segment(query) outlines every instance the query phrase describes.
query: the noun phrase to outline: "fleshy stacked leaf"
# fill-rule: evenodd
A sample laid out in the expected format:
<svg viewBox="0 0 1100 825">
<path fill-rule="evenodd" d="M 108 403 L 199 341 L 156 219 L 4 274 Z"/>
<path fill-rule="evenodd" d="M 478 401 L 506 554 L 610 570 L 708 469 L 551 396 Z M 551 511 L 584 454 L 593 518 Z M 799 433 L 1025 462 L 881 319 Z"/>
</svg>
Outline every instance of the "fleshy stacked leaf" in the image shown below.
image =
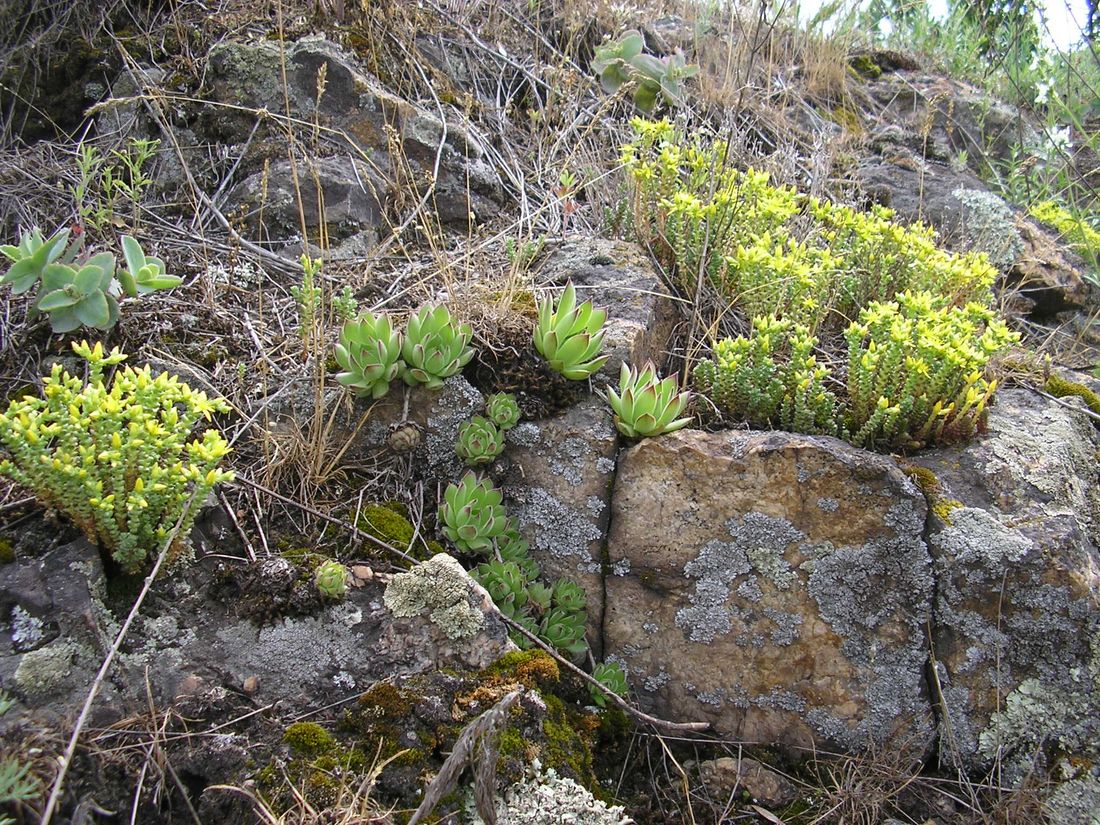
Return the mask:
<svg viewBox="0 0 1100 825">
<path fill-rule="evenodd" d="M 384 314 L 375 315 L 364 311 L 356 320 L 345 323 L 334 351 L 335 358 L 342 370 L 335 378 L 339 383 L 352 389 L 359 395 L 380 398 L 387 393 L 391 382 L 401 374 L 404 364 L 401 360 L 402 348 L 402 337 L 400 332 L 393 330 L 389 317 Z"/>
<path fill-rule="evenodd" d="M 316 569 L 314 575 L 314 583 L 318 590 L 324 597 L 334 600 L 340 600 L 345 597 L 347 590 L 347 569 L 339 562 L 331 559 L 321 563 Z"/>
<path fill-rule="evenodd" d="M 503 452 L 504 444 L 503 434 L 493 422 L 478 414 L 459 426 L 455 448 L 458 456 L 471 466 L 490 463 Z"/>
<path fill-rule="evenodd" d="M 480 479 L 471 471 L 464 476 L 458 485 L 449 484 L 444 493 L 444 501 L 440 511 L 440 517 L 443 522 L 442 530 L 445 536 L 464 552 L 488 554 L 492 549 L 494 539 L 504 534 L 509 525 L 502 504 L 502 494 L 486 479 Z"/>
<path fill-rule="evenodd" d="M 680 418 L 690 400 L 690 393 L 678 391 L 675 375 L 660 380 L 653 365 L 649 363 L 639 372 L 623 363 L 620 372 L 619 393 L 610 388 L 607 393 L 607 399 L 613 410 L 616 427 L 623 435 L 633 438 L 650 437 L 675 431 L 687 425 L 692 420 L 690 416 Z"/>
<path fill-rule="evenodd" d="M 456 374 L 473 358 L 474 351 L 470 345 L 472 330 L 468 324 L 456 324 L 445 306 L 435 306 L 425 305 L 409 320 L 402 349 L 402 355 L 407 366 L 403 377 L 409 385 L 424 384 L 431 389 L 437 389 L 443 386 L 443 380 Z"/>
<path fill-rule="evenodd" d="M 538 351 L 548 362 L 551 368 L 571 380 L 585 380 L 601 368 L 609 356 L 600 356 L 604 335 L 602 328 L 606 318 L 606 310 L 594 309 L 590 301 L 577 306 L 575 288 L 570 280 L 567 285 L 557 306 L 550 299 L 539 305 L 538 321 L 534 334 L 534 343 Z"/>
<path fill-rule="evenodd" d="M 510 393 L 496 393 L 489 396 L 486 401 L 486 417 L 502 430 L 507 430 L 515 426 L 519 421 L 521 414 L 514 395 Z"/>
</svg>

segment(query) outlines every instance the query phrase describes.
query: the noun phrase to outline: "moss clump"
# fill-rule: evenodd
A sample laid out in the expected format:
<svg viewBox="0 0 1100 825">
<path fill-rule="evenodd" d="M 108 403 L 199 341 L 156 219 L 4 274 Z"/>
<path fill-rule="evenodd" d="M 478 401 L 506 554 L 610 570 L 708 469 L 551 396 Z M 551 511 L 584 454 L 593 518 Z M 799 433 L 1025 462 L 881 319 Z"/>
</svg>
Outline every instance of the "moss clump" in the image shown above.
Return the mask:
<svg viewBox="0 0 1100 825">
<path fill-rule="evenodd" d="M 417 530 L 408 518 L 407 509 L 399 502 L 390 501 L 379 504 L 370 504 L 363 507 L 356 522 L 359 530 L 374 538 L 409 554 L 418 560 L 426 560 L 444 550 L 438 542 L 425 540 L 417 535 Z"/>
<path fill-rule="evenodd" d="M 506 682 L 518 682 L 527 688 L 541 692 L 550 690 L 560 682 L 560 670 L 556 661 L 548 654 L 541 650 L 511 651 L 482 671 L 480 675 L 489 684 L 497 685 Z"/>
<path fill-rule="evenodd" d="M 1062 398 L 1070 396 L 1080 397 L 1093 412 L 1100 414 L 1100 396 L 1083 384 L 1067 380 L 1061 376 L 1056 374 L 1048 377 L 1044 386 L 1045 391 L 1056 398 Z"/>
<path fill-rule="evenodd" d="M 8 564 L 14 562 L 16 558 L 15 550 L 12 542 L 8 538 L 0 537 L 0 564 Z"/>
<path fill-rule="evenodd" d="M 310 722 L 297 722 L 287 728 L 284 735 L 284 741 L 293 751 L 306 756 L 316 756 L 329 753 L 335 749 L 336 741 L 332 735 L 318 724 Z"/>
<path fill-rule="evenodd" d="M 599 784 L 593 772 L 592 739 L 593 728 L 598 729 L 599 719 L 595 715 L 583 713 L 567 705 L 558 697 L 546 694 L 543 698 L 547 706 L 547 715 L 542 724 L 542 730 L 546 739 L 540 758 L 544 766 L 552 768 L 561 774 L 572 777 L 589 789 L 597 792 Z"/>
<path fill-rule="evenodd" d="M 945 496 L 941 483 L 934 473 L 926 467 L 913 464 L 906 464 L 901 467 L 904 473 L 914 482 L 924 495 L 930 509 L 935 517 L 948 526 L 952 524 L 951 514 L 957 509 L 963 506 L 962 502 Z"/>
<path fill-rule="evenodd" d="M 403 692 L 388 682 L 379 682 L 373 686 L 359 698 L 360 708 L 376 717 L 385 717 L 391 719 L 404 717 L 410 713 L 413 706 Z"/>
<path fill-rule="evenodd" d="M 860 77 L 873 80 L 879 78 L 882 74 L 882 69 L 872 55 L 868 54 L 858 54 L 849 60 L 849 66 L 854 73 Z"/>
</svg>

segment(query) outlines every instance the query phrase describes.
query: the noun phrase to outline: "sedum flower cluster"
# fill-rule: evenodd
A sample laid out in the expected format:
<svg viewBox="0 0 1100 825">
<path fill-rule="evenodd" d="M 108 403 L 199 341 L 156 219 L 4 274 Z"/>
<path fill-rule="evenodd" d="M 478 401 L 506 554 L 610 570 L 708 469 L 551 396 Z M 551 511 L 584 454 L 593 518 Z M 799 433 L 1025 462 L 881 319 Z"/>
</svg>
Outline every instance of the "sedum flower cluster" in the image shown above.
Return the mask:
<svg viewBox="0 0 1100 825">
<path fill-rule="evenodd" d="M 839 436 L 862 448 L 909 450 L 968 437 L 981 427 L 998 383 L 984 376 L 990 357 L 1019 339 L 987 308 L 973 301 L 960 308 L 929 292 L 905 292 L 892 302 L 873 302 L 860 312 L 859 320 L 847 327 L 847 375 L 843 378 L 817 362 L 813 354 L 817 341 L 806 326 L 772 317 L 755 318 L 751 335 L 717 342 L 714 360 L 702 360 L 693 373 L 696 389 L 708 396 L 722 412 L 756 427 L 779 427 L 798 432 Z"/>
<path fill-rule="evenodd" d="M 12 402 L 0 419 L 0 438 L 10 457 L 0 461 L 0 471 L 31 491 L 44 505 L 57 509 L 81 529 L 90 540 L 100 543 L 127 572 L 138 572 L 158 552 L 178 522 L 181 526 L 167 556 L 171 564 L 187 549 L 187 538 L 198 511 L 215 484 L 232 479 L 232 473 L 216 467 L 230 449 L 218 429 L 207 429 L 201 437 L 189 438 L 199 419 L 209 420 L 214 412 L 228 412 L 228 404 L 223 399 L 210 399 L 167 374 L 152 375 L 149 368 L 117 370 L 108 386 L 102 373 L 127 358 L 116 348 L 106 355 L 101 344 L 78 343 L 72 349 L 90 364 L 87 383 L 56 366 L 44 380 L 44 398 L 26 397 Z"/>
<path fill-rule="evenodd" d="M 668 121 L 633 120 L 636 138 L 623 148 L 622 160 L 632 182 L 634 230 L 639 240 L 649 245 L 665 268 L 675 273 L 683 290 L 693 295 L 701 275 L 748 316 L 772 315 L 800 323 L 813 332 L 826 323 L 836 327 L 874 300 L 889 300 L 905 290 L 926 290 L 950 296 L 957 302 L 986 301 L 997 272 L 982 253 L 954 254 L 937 247 L 934 230 L 919 223 L 906 227 L 892 221 L 893 212 L 879 206 L 865 212 L 799 194 L 790 187 L 772 185 L 766 172 L 731 168 L 728 147 L 723 141 L 687 141 Z"/>
<path fill-rule="evenodd" d="M 1096 269 L 1096 276 L 1100 278 L 1100 230 L 1096 229 L 1085 219 L 1077 216 L 1053 201 L 1040 201 L 1030 207 L 1030 214 L 1043 223 L 1055 228 L 1070 246 Z"/>
</svg>

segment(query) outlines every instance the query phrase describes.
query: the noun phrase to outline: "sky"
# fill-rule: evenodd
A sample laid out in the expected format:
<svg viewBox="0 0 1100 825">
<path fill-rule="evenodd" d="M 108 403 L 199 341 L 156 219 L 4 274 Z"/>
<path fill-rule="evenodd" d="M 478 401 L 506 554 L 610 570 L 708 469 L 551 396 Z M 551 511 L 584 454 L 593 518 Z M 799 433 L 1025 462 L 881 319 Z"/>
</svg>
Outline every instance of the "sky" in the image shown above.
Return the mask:
<svg viewBox="0 0 1100 825">
<path fill-rule="evenodd" d="M 1070 48 L 1078 44 L 1081 37 L 1081 30 L 1087 18 L 1086 4 L 1084 0 L 1040 0 L 1038 4 L 1045 6 L 1046 30 L 1044 36 L 1048 43 L 1062 50 Z M 811 19 L 826 0 L 800 0 L 800 15 L 802 19 Z M 934 17 L 945 17 L 947 12 L 947 0 L 929 0 L 929 6 Z"/>
</svg>

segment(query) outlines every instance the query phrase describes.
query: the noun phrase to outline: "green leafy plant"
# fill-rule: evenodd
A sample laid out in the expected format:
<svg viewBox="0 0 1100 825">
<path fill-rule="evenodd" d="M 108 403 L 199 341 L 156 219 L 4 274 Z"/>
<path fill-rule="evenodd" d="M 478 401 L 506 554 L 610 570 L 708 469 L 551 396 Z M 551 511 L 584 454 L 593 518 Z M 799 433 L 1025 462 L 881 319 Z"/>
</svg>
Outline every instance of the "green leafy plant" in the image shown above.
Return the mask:
<svg viewBox="0 0 1100 825">
<path fill-rule="evenodd" d="M 515 426 L 519 421 L 521 414 L 514 395 L 510 393 L 496 393 L 489 396 L 486 400 L 486 417 L 493 423 L 502 430 L 508 430 Z"/>
<path fill-rule="evenodd" d="M 501 454 L 504 448 L 504 439 L 502 433 L 493 422 L 478 414 L 459 426 L 455 450 L 459 457 L 472 466 L 490 463 Z"/>
<path fill-rule="evenodd" d="M 0 804 L 11 803 L 29 803 L 38 798 L 41 792 L 41 787 L 38 780 L 31 772 L 30 765 L 18 758 L 8 758 L 0 762 Z M 0 691 L 0 716 L 6 714 L 14 704 L 14 700 L 5 692 Z M 14 825 L 16 820 L 0 814 L 0 825 Z"/>
<path fill-rule="evenodd" d="M 765 172 L 732 169 L 727 162 L 729 147 L 723 140 L 688 140 L 666 121 L 633 120 L 636 138 L 623 148 L 622 159 L 633 185 L 633 226 L 638 239 L 649 247 L 685 293 L 694 296 L 701 285 L 708 285 L 749 317 L 772 315 L 806 325 L 813 334 L 822 324 L 837 330 L 872 300 L 889 300 L 904 290 L 928 290 L 953 297 L 958 302 L 990 300 L 990 288 L 998 272 L 981 253 L 953 254 L 938 248 L 934 231 L 919 223 L 905 228 L 892 220 L 893 212 L 877 206 L 866 212 L 801 195 L 791 188 L 773 185 Z"/>
<path fill-rule="evenodd" d="M 600 78 L 601 85 L 606 92 L 613 94 L 626 84 L 633 84 L 633 100 L 638 109 L 646 113 L 651 113 L 660 97 L 669 105 L 680 105 L 683 101 L 683 81 L 695 76 L 699 70 L 698 66 L 687 64 L 682 54 L 677 53 L 668 57 L 660 58 L 643 53 L 644 37 L 636 30 L 627 30 L 617 39 L 596 48 L 592 69 Z"/>
<path fill-rule="evenodd" d="M 497 553 L 500 560 L 513 562 L 518 565 L 528 581 L 535 581 L 539 575 L 539 567 L 530 554 L 528 543 L 514 526 L 510 525 L 497 542 Z"/>
<path fill-rule="evenodd" d="M 343 564 L 335 560 L 330 559 L 320 563 L 314 571 L 314 583 L 318 591 L 326 598 L 337 601 L 343 599 L 347 592 L 347 571 Z"/>
<path fill-rule="evenodd" d="M 122 243 L 127 269 L 116 270 L 115 257 L 108 253 L 98 253 L 79 261 L 75 260 L 82 241 L 78 240 L 66 249 L 70 230 L 62 229 L 45 241 L 38 228 L 21 235 L 19 245 L 0 245 L 0 252 L 13 263 L 0 282 L 11 285 L 14 294 L 21 294 L 38 285 L 38 290 L 31 310 L 49 315 L 52 332 L 70 332 L 82 326 L 103 330 L 111 329 L 119 319 L 119 297 L 123 294 L 132 297 L 178 286 L 182 279 L 166 274 L 161 259 L 146 256 L 137 241 L 132 236 L 123 236 Z"/>
<path fill-rule="evenodd" d="M 154 180 L 145 169 L 159 146 L 159 140 L 132 138 L 125 150 L 111 150 L 112 159 L 105 158 L 93 145 L 81 143 L 77 151 L 77 181 L 72 190 L 81 224 L 99 231 L 111 226 L 121 226 L 122 222 L 115 212 L 119 206 L 126 203 L 130 205 L 132 225 L 136 228 L 140 225 L 140 206 L 142 199 Z"/>
<path fill-rule="evenodd" d="M 502 494 L 486 479 L 479 479 L 471 470 L 463 477 L 458 485 L 449 484 L 444 493 L 444 500 L 440 509 L 440 518 L 443 523 L 441 532 L 463 552 L 488 554 L 492 550 L 493 540 L 505 533 L 509 525 L 502 503 Z"/>
<path fill-rule="evenodd" d="M 1069 245 L 1089 263 L 1093 271 L 1093 281 L 1100 279 L 1100 231 L 1095 228 L 1082 217 L 1074 214 L 1069 210 L 1053 201 L 1047 200 L 1032 205 L 1029 210 L 1032 216 L 1055 229 Z"/>
<path fill-rule="evenodd" d="M 847 392 L 843 402 L 827 387 L 840 384 L 828 369 L 817 364 L 812 354 L 816 341 L 805 326 L 772 318 L 755 318 L 751 336 L 724 340 L 715 345 L 715 360 L 700 361 L 693 374 L 696 388 L 724 412 L 757 427 L 779 427 L 799 432 L 836 435 L 858 446 L 875 449 L 909 450 L 968 437 L 981 427 L 997 385 L 983 374 L 990 357 L 1019 340 L 989 309 L 975 302 L 959 307 L 928 292 L 904 293 L 894 302 L 874 302 L 862 310 L 858 321 L 850 324 L 845 334 L 848 351 Z"/>
<path fill-rule="evenodd" d="M 424 384 L 430 389 L 442 388 L 443 380 L 456 374 L 473 358 L 474 350 L 469 346 L 473 331 L 468 324 L 456 324 L 445 306 L 431 306 L 425 305 L 409 320 L 402 349 L 402 355 L 407 367 L 404 372 L 404 379 L 409 385 Z"/>
<path fill-rule="evenodd" d="M 200 419 L 209 420 L 214 412 L 228 412 L 229 406 L 223 399 L 210 399 L 167 374 L 152 375 L 148 367 L 138 370 L 129 367 L 116 371 L 108 387 L 103 372 L 127 358 L 117 348 L 105 355 L 101 344 L 73 343 L 73 350 L 89 363 L 89 375 L 86 384 L 57 365 L 43 381 L 45 398 L 26 397 L 13 401 L 0 419 L 0 438 L 10 457 L 0 461 L 0 471 L 31 491 L 43 505 L 56 509 L 72 521 L 91 541 L 99 542 L 126 571 L 139 572 L 151 555 L 155 556 L 177 523 L 181 526 L 169 550 L 169 563 L 177 561 L 186 549 L 188 535 L 199 509 L 215 485 L 234 476 L 216 467 L 230 449 L 219 431 L 208 428 L 200 438 L 187 439 Z"/>
<path fill-rule="evenodd" d="M 678 418 L 685 410 L 690 400 L 690 393 L 678 391 L 677 380 L 675 375 L 660 380 L 652 363 L 647 363 L 641 371 L 630 368 L 624 361 L 620 370 L 619 392 L 608 388 L 606 399 L 612 408 L 617 429 L 624 435 L 631 438 L 650 437 L 676 431 L 691 422 L 691 416 Z"/>
<path fill-rule="evenodd" d="M 607 661 L 596 665 L 593 669 L 592 675 L 600 684 L 600 688 L 590 684 L 589 693 L 594 703 L 601 708 L 606 708 L 609 703 L 608 694 L 613 694 L 625 698 L 629 692 L 626 674 L 619 662 L 615 661 Z"/>
<path fill-rule="evenodd" d="M 472 575 L 485 588 L 502 614 L 513 619 L 528 603 L 528 580 L 526 574 L 514 561 L 490 561 L 479 565 Z"/>
<path fill-rule="evenodd" d="M 569 280 L 557 305 L 550 299 L 538 305 L 538 321 L 534 334 L 534 343 L 536 348 L 554 370 L 571 380 L 585 380 L 601 368 L 609 356 L 600 356 L 604 335 L 602 328 L 606 318 L 606 311 L 594 309 L 590 301 L 577 306 L 575 288 Z"/>
<path fill-rule="evenodd" d="M 313 259 L 303 253 L 300 260 L 303 270 L 302 284 L 290 286 L 290 292 L 298 307 L 299 319 L 299 330 L 308 351 L 321 337 L 323 298 L 322 289 L 317 283 L 323 267 L 323 262 L 321 258 Z"/>
<path fill-rule="evenodd" d="M 376 399 L 382 397 L 388 392 L 391 382 L 400 375 L 405 363 L 401 360 L 402 346 L 402 337 L 400 332 L 393 330 L 388 315 L 363 312 L 356 320 L 345 323 L 334 351 L 335 358 L 342 371 L 335 377 L 339 383 L 352 389 L 359 395 Z"/>
<path fill-rule="evenodd" d="M 539 625 L 538 635 L 550 645 L 573 656 L 579 656 L 587 650 L 584 634 L 587 617 L 585 611 L 577 611 L 554 605 L 543 617 Z"/>
<path fill-rule="evenodd" d="M 353 290 L 349 286 L 345 286 L 339 294 L 333 295 L 331 302 L 332 304 L 333 315 L 338 319 L 344 321 L 349 321 L 356 317 L 359 310 L 359 305 Z"/>
<path fill-rule="evenodd" d="M 509 263 L 515 271 L 522 272 L 527 271 L 543 252 L 546 244 L 546 235 L 540 235 L 536 240 L 520 241 L 510 237 L 505 239 L 504 246 L 506 256 Z"/>
<path fill-rule="evenodd" d="M 714 360 L 702 360 L 696 365 L 693 375 L 695 387 L 714 402 L 719 409 L 726 412 L 736 411 L 736 416 L 755 428 L 779 428 L 811 434 L 838 435 L 840 429 L 836 395 L 828 389 L 829 371 L 818 365 L 812 353 L 818 342 L 804 326 L 770 317 L 754 318 L 751 336 L 722 340 L 714 346 Z"/>
</svg>

